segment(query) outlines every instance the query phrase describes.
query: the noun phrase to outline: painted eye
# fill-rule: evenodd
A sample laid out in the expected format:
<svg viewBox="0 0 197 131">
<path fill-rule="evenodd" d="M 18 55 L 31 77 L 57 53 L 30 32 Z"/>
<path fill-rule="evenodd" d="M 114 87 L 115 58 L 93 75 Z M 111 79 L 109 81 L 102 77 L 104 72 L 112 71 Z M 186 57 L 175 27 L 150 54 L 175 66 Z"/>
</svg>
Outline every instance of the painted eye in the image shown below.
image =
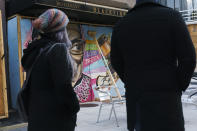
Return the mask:
<svg viewBox="0 0 197 131">
<path fill-rule="evenodd" d="M 77 43 L 75 43 L 73 44 L 71 49 L 74 50 L 79 50 L 80 49 L 80 45 Z"/>
<path fill-rule="evenodd" d="M 74 46 L 73 48 L 72 46 L 72 50 L 78 50 L 78 46 Z"/>
</svg>

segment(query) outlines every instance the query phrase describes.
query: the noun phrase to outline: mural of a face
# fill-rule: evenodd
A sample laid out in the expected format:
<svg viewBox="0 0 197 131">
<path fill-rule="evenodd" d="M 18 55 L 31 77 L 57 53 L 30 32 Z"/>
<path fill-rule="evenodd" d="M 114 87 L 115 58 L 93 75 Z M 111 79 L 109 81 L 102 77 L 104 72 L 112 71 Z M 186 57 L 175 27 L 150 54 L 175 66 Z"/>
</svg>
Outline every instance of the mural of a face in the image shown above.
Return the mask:
<svg viewBox="0 0 197 131">
<path fill-rule="evenodd" d="M 81 39 L 77 38 L 73 40 L 72 41 L 72 46 L 70 50 L 71 53 L 73 58 L 77 64 L 81 64 L 83 55 L 84 41 Z"/>
<path fill-rule="evenodd" d="M 73 79 L 72 83 L 73 87 L 77 81 L 78 80 L 79 80 L 82 70 L 82 62 L 84 46 L 85 42 L 81 39 L 80 29 L 79 25 L 71 24 L 69 24 L 67 28 L 68 32 L 69 39 L 70 39 L 72 43 L 72 48 L 71 46 L 70 51 L 71 55 L 75 62 L 74 64 L 76 71 L 76 72 Z"/>
</svg>

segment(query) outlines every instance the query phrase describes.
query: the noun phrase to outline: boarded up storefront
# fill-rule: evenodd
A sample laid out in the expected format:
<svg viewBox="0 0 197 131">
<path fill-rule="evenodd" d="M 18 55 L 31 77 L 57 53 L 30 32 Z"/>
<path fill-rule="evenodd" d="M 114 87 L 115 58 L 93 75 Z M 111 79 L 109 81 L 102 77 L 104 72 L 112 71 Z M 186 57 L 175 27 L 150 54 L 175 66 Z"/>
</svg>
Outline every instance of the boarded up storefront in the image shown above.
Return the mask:
<svg viewBox="0 0 197 131">
<path fill-rule="evenodd" d="M 5 118 L 9 117 L 8 116 L 8 108 L 7 99 L 6 84 L 5 66 L 4 51 L 3 36 L 2 23 L 2 19 L 1 10 L 0 12 L 0 119 Z"/>
<path fill-rule="evenodd" d="M 16 101 L 17 95 L 21 87 L 25 77 L 20 61 L 23 54 L 22 50 L 26 48 L 26 44 L 31 40 L 32 32 L 32 20 L 38 16 L 46 10 L 46 9 L 55 7 L 60 9 L 66 13 L 70 19 L 70 23 L 67 28 L 70 40 L 72 41 L 72 48 L 69 50 L 72 56 L 76 63 L 75 64 L 77 71 L 73 81 L 73 85 L 80 101 L 80 102 L 84 102 L 93 101 L 97 96 L 94 89 L 97 84 L 102 85 L 108 81 L 109 77 L 106 73 L 105 65 L 101 56 L 101 50 L 105 58 L 112 74 L 118 87 L 119 88 L 123 88 L 123 84 L 116 74 L 111 68 L 109 58 L 110 47 L 110 43 L 112 31 L 112 26 L 123 16 L 127 13 L 127 10 L 116 8 L 98 5 L 96 5 L 89 3 L 71 1 L 42 0 L 37 0 L 36 2 L 29 0 L 29 5 L 17 6 L 11 6 L 14 5 L 19 5 L 21 4 L 13 0 L 12 0 L 10 4 L 9 13 L 8 13 L 10 17 L 8 21 L 8 37 L 9 59 L 10 86 L 12 108 L 16 108 Z M 88 36 L 88 32 L 93 32 L 97 35 L 93 38 L 95 38 L 101 48 L 100 52 L 98 48 L 97 49 L 92 37 Z M 115 90 L 113 94 L 116 95 L 116 91 Z M 18 2 L 21 2 L 26 0 L 22 0 Z M 88 43 L 89 40 L 92 43 Z M 95 47 L 94 50 L 91 48 Z M 123 93 L 120 95 L 124 95 Z"/>
<path fill-rule="evenodd" d="M 31 19 L 22 17 L 18 15 L 16 15 L 8 21 L 8 40 L 9 58 L 9 68 L 10 84 L 10 88 L 12 108 L 16 109 L 17 104 L 16 101 L 18 93 L 20 89 L 21 88 L 25 78 L 25 74 L 21 65 L 20 59 L 21 60 L 23 54 L 22 49 L 23 51 L 25 44 L 26 46 L 26 42 L 30 41 L 31 39 L 32 28 Z"/>
</svg>

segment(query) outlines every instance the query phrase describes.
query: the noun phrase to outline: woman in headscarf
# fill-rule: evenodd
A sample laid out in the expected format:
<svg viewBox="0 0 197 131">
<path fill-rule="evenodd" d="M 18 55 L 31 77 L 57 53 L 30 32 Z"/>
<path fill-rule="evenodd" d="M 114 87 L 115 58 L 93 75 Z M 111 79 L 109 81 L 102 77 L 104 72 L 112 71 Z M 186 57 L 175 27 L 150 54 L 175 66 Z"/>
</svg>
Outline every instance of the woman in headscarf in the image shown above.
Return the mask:
<svg viewBox="0 0 197 131">
<path fill-rule="evenodd" d="M 57 9 L 49 9 L 36 19 L 33 22 L 33 28 L 39 31 L 39 35 L 42 36 L 33 40 L 24 51 L 24 55 L 22 59 L 22 64 L 26 72 L 28 72 L 35 60 L 37 56 L 40 52 L 42 50 L 41 54 L 34 65 L 32 70 L 31 75 L 29 82 L 29 95 L 28 104 L 29 102 L 28 111 L 28 131 L 74 131 L 76 123 L 76 116 L 79 109 L 79 103 L 76 96 L 71 84 L 74 70 L 72 66 L 73 62 L 69 52 L 69 48 L 71 47 L 71 43 L 68 37 L 66 29 L 69 20 L 65 13 Z"/>
</svg>

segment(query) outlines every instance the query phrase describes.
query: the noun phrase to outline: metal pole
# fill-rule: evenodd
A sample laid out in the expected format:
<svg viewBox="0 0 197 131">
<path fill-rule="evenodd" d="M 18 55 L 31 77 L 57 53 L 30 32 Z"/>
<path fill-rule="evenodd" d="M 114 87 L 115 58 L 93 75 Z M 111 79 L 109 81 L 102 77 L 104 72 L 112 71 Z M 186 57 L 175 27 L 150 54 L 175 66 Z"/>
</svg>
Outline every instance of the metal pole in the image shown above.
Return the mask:
<svg viewBox="0 0 197 131">
<path fill-rule="evenodd" d="M 174 0 L 174 10 L 176 6 L 175 7 L 176 1 Z"/>
</svg>

